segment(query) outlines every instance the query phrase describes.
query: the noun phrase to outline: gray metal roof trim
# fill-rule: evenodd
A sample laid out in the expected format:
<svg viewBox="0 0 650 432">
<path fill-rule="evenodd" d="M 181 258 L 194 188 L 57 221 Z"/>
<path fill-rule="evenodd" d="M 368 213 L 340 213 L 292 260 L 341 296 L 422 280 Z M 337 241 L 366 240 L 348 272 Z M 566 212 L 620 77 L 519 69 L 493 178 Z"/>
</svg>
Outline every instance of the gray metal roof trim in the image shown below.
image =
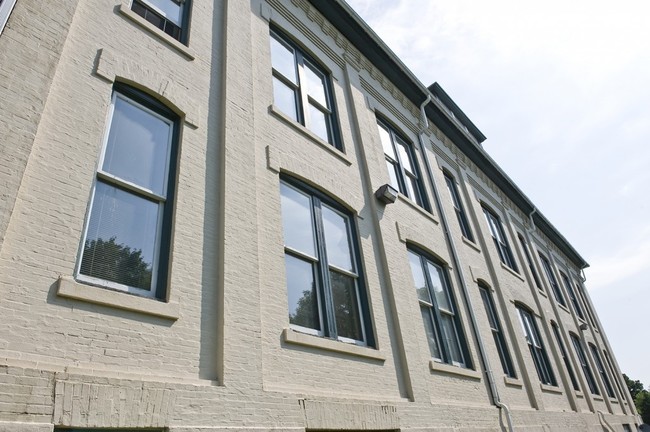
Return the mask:
<svg viewBox="0 0 650 432">
<path fill-rule="evenodd" d="M 472 136 L 476 139 L 479 144 L 485 141 L 486 137 L 455 102 L 442 87 L 437 81 L 428 87 L 429 91 L 440 99 L 454 114 L 461 122 L 464 125 L 468 128 Z"/>
<path fill-rule="evenodd" d="M 343 0 L 308 0 L 329 22 L 337 28 L 340 32 L 414 103 L 419 106 L 426 99 L 430 92 L 379 37 L 361 17 Z M 524 213 L 529 214 L 536 208 L 530 200 L 488 154 L 471 140 L 451 119 L 447 113 L 435 104 L 427 104 L 426 113 L 430 120 L 472 160 Z M 557 229 L 537 210 L 534 216 L 535 224 L 580 268 L 588 267 L 588 264 Z"/>
</svg>

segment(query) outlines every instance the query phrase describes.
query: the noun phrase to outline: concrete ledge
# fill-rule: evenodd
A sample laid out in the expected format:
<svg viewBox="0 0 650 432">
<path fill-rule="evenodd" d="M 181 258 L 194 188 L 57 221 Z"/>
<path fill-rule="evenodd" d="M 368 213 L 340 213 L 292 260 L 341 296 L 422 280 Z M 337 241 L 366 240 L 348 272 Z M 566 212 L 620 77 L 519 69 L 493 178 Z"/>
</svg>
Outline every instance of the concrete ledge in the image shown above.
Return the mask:
<svg viewBox="0 0 650 432">
<path fill-rule="evenodd" d="M 53 432 L 53 424 L 45 423 L 18 422 L 10 422 L 0 421 L 0 432 Z"/>
<path fill-rule="evenodd" d="M 513 269 L 501 262 L 501 267 L 509 273 L 511 274 L 523 282 L 525 282 L 525 279 L 518 273 Z"/>
<path fill-rule="evenodd" d="M 347 165 L 351 167 L 352 163 L 345 153 L 338 149 L 333 145 L 325 141 L 301 124 L 289 117 L 274 105 L 270 105 L 268 109 L 269 113 L 303 135 L 311 141 L 330 153 L 339 159 Z"/>
<path fill-rule="evenodd" d="M 523 387 L 523 382 L 519 379 L 506 376 L 504 376 L 504 382 L 506 386 L 521 388 Z"/>
<path fill-rule="evenodd" d="M 290 328 L 284 328 L 282 335 L 282 340 L 286 343 L 310 347 L 347 354 L 354 356 L 363 357 L 384 362 L 387 358 L 377 350 L 369 347 L 364 347 L 334 340 L 298 332 Z"/>
<path fill-rule="evenodd" d="M 540 387 L 543 392 L 560 394 L 564 394 L 563 393 L 562 389 L 558 386 L 553 386 L 540 383 Z"/>
<path fill-rule="evenodd" d="M 447 374 L 454 375 L 479 381 L 483 378 L 481 373 L 477 371 L 443 363 L 438 362 L 434 360 L 430 360 L 429 366 L 432 371 L 442 372 Z"/>
<path fill-rule="evenodd" d="M 406 204 L 431 221 L 437 225 L 440 224 L 436 216 L 422 207 L 405 195 L 399 192 L 398 197 L 398 201 L 402 202 Z"/>
<path fill-rule="evenodd" d="M 195 59 L 196 55 L 190 48 L 167 34 L 131 10 L 127 1 L 123 0 L 121 4 L 118 6 L 118 10 L 121 15 L 127 18 L 154 36 L 162 42 L 166 44 L 178 52 L 191 61 Z"/>
<path fill-rule="evenodd" d="M 477 243 L 469 239 L 464 236 L 462 236 L 462 240 L 464 244 L 465 244 L 476 251 L 476 252 L 481 253 L 481 250 Z"/>
<path fill-rule="evenodd" d="M 79 283 L 74 280 L 68 278 L 60 277 L 58 281 L 57 294 L 58 296 L 87 302 L 150 315 L 175 320 L 179 319 L 179 303 L 167 303 L 156 300 L 107 289 Z"/>
</svg>

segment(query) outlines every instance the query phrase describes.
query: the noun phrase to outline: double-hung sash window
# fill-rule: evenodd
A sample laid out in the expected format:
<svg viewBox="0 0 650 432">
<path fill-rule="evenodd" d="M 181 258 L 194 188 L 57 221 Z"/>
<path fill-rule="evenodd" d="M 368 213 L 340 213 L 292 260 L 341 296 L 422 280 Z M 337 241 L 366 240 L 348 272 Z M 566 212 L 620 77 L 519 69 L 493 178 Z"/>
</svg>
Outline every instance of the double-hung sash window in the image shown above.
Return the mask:
<svg viewBox="0 0 650 432">
<path fill-rule="evenodd" d="M 533 316 L 528 310 L 518 307 L 520 322 L 522 326 L 527 344 L 541 383 L 548 385 L 557 386 L 557 382 L 551 368 L 549 360 Z"/>
<path fill-rule="evenodd" d="M 177 130 L 176 115 L 152 99 L 128 87 L 116 85 L 111 104 L 110 123 L 100 157 L 76 279 L 89 283 L 150 297 L 165 297 L 169 248 L 171 232 L 172 198 L 174 189 Z"/>
<path fill-rule="evenodd" d="M 0 34 L 5 26 L 7 22 L 13 8 L 15 4 L 16 0 L 0 0 Z"/>
<path fill-rule="evenodd" d="M 378 120 L 378 127 L 380 138 L 384 152 L 389 175 L 390 185 L 411 199 L 423 208 L 427 208 L 427 203 L 424 195 L 424 191 L 420 177 L 413 150 L 412 145 L 399 135 L 391 128 L 383 122 Z"/>
<path fill-rule="evenodd" d="M 497 348 L 504 373 L 510 377 L 515 378 L 516 376 L 512 361 L 498 317 L 492 297 L 489 291 L 489 288 L 479 285 L 480 292 L 487 315 L 489 324 L 492 332 L 496 348 Z"/>
<path fill-rule="evenodd" d="M 185 43 L 187 39 L 189 0 L 132 0 L 132 11 L 139 15 L 175 39 Z"/>
<path fill-rule="evenodd" d="M 535 284 L 538 289 L 542 290 L 542 286 L 537 272 L 531 257 L 529 249 L 527 244 L 523 236 L 519 233 L 518 238 L 530 271 L 533 277 Z"/>
<path fill-rule="evenodd" d="M 366 294 L 361 276 L 359 253 L 352 216 L 327 197 L 310 188 L 284 179 L 280 185 L 285 251 L 285 262 L 290 325 L 300 331 L 360 345 L 375 345 L 369 324 L 369 311 Z"/>
<path fill-rule="evenodd" d="M 513 270 L 517 271 L 516 263 L 504 231 L 500 220 L 493 212 L 485 207 L 483 207 L 484 214 L 486 218 L 487 223 L 501 262 Z"/>
<path fill-rule="evenodd" d="M 610 399 L 615 397 L 612 385 L 605 369 L 598 350 L 596 346 L 590 343 L 589 347 L 592 353 L 596 367 L 600 375 L 606 390 L 607 394 Z"/>
<path fill-rule="evenodd" d="M 579 386 L 572 367 L 571 362 L 567 354 L 560 332 L 558 325 L 554 322 L 552 322 L 551 325 L 557 341 L 560 351 L 562 358 L 570 378 L 573 388 L 577 391 L 581 391 Z"/>
<path fill-rule="evenodd" d="M 570 334 L 574 348 L 582 369 L 585 378 L 592 394 L 596 395 L 600 395 L 600 393 L 597 386 L 586 356 L 583 347 L 582 343 L 577 335 Z"/>
<path fill-rule="evenodd" d="M 560 287 L 555 276 L 549 259 L 540 253 L 539 252 L 539 256 L 541 261 L 549 283 L 551 287 L 557 302 L 562 305 L 566 307 L 567 305 L 564 297 Z"/>
<path fill-rule="evenodd" d="M 337 148 L 342 149 L 335 115 L 333 94 L 330 76 L 295 45 L 275 31 L 271 31 L 270 39 L 271 47 L 274 105 L 281 111 L 295 121 L 303 125 L 317 136 Z"/>
<path fill-rule="evenodd" d="M 584 320 L 585 318 L 582 308 L 580 304 L 573 286 L 568 276 L 564 273 L 560 272 L 561 277 L 569 296 L 571 302 L 578 317 Z"/>
<path fill-rule="evenodd" d="M 452 176 L 445 172 L 444 174 L 446 183 L 450 193 L 452 201 L 459 225 L 461 229 L 462 235 L 469 240 L 472 241 L 474 240 L 470 226 L 465 212 L 462 203 L 459 192 L 457 188 L 455 180 Z"/>
<path fill-rule="evenodd" d="M 454 298 L 445 270 L 439 265 L 420 253 L 409 250 L 408 255 L 413 278 L 419 301 L 427 339 L 432 357 L 438 361 L 463 367 L 471 367 L 466 341 L 463 333 Z"/>
</svg>

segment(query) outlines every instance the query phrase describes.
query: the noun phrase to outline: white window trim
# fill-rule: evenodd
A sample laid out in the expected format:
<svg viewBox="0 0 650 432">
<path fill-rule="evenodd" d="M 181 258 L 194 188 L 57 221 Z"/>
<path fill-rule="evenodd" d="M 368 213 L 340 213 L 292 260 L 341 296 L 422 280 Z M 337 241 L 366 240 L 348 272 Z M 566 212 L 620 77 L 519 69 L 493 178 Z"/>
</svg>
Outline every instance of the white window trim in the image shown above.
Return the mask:
<svg viewBox="0 0 650 432">
<path fill-rule="evenodd" d="M 0 6 L 0 33 L 2 32 L 16 3 L 16 0 L 4 0 Z"/>
</svg>

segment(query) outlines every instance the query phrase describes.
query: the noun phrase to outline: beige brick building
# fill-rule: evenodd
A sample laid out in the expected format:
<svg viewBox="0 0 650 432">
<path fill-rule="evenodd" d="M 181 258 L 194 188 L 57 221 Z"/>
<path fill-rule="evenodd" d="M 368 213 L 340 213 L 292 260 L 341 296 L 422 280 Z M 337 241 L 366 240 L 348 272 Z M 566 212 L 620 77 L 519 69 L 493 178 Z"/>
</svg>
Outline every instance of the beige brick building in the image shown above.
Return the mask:
<svg viewBox="0 0 650 432">
<path fill-rule="evenodd" d="M 342 0 L 69 0 L 55 3 L 32 0 L 1 0 L 0 5 L 0 301 L 0 431 L 105 430 L 233 431 L 374 430 L 431 431 L 622 431 L 635 429 L 636 412 L 580 276 L 586 262 L 481 148 L 484 137 L 439 85 L 423 86 Z"/>
</svg>

